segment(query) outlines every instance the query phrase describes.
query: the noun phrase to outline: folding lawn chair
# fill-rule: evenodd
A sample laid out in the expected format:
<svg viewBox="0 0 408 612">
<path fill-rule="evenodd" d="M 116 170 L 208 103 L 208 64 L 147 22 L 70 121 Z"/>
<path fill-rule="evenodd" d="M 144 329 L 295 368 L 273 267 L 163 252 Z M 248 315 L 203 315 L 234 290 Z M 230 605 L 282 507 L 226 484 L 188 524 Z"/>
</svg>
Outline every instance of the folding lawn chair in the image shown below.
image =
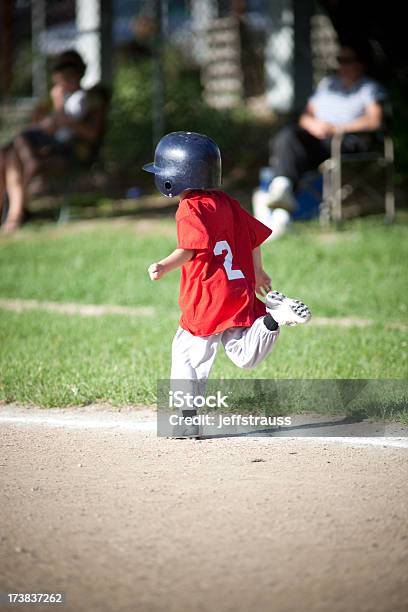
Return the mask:
<svg viewBox="0 0 408 612">
<path fill-rule="evenodd" d="M 379 200 L 384 204 L 386 221 L 392 223 L 395 216 L 395 199 L 393 183 L 394 161 L 394 147 L 388 121 L 383 129 L 373 132 L 357 132 L 356 136 L 366 136 L 374 142 L 369 150 L 364 152 L 346 153 L 341 151 L 344 135 L 340 134 L 333 137 L 331 143 L 331 156 L 320 165 L 319 169 L 323 176 L 323 195 L 320 210 L 320 222 L 322 226 L 328 226 L 332 220 L 339 226 L 343 218 L 343 203 L 357 188 L 363 191 L 372 199 Z M 378 166 L 385 169 L 385 192 L 380 192 L 372 184 L 373 172 L 378 170 Z M 352 174 L 351 180 L 344 182 L 344 170 L 346 165 L 354 168 L 354 164 L 359 167 Z"/>
</svg>

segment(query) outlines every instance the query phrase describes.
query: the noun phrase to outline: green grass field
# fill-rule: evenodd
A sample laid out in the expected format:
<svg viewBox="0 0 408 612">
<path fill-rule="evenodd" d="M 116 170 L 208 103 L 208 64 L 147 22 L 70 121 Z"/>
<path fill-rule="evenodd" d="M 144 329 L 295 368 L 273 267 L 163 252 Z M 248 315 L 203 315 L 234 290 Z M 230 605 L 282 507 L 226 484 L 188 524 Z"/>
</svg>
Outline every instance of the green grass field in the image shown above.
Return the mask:
<svg viewBox="0 0 408 612">
<path fill-rule="evenodd" d="M 175 246 L 174 220 L 166 218 L 75 223 L 62 227 L 51 225 L 27 226 L 16 237 L 0 237 L 0 300 L 34 300 L 70 303 L 153 307 L 151 314 L 90 316 L 49 312 L 39 309 L 22 312 L 10 311 L 0 301 L 0 399 L 44 406 L 64 406 L 106 401 L 115 405 L 155 403 L 156 379 L 169 376 L 171 340 L 178 323 L 178 272 L 155 283 L 150 281 L 146 271 L 149 264 L 162 257 Z M 238 371 L 220 351 L 212 378 L 408 378 L 407 339 L 408 320 L 407 305 L 408 218 L 402 215 L 394 226 L 385 227 L 380 216 L 348 222 L 343 231 L 322 234 L 316 225 L 296 225 L 292 232 L 278 241 L 263 246 L 265 266 L 272 276 L 274 287 L 303 300 L 311 307 L 314 316 L 334 319 L 329 325 L 312 324 L 303 328 L 284 329 L 272 355 L 255 371 Z M 342 326 L 336 318 L 348 318 Z M 359 327 L 362 319 L 369 322 Z"/>
</svg>

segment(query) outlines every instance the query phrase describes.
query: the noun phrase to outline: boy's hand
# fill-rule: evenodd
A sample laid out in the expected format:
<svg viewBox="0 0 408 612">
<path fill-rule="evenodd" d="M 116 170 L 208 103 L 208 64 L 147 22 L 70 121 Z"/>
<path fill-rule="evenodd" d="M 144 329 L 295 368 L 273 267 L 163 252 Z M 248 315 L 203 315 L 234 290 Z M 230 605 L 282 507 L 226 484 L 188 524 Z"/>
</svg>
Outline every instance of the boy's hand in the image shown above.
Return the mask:
<svg viewBox="0 0 408 612">
<path fill-rule="evenodd" d="M 267 294 L 272 288 L 272 283 L 271 279 L 267 273 L 262 269 L 255 271 L 255 278 L 256 284 L 255 288 L 255 292 L 263 296 Z"/>
<path fill-rule="evenodd" d="M 154 263 L 149 266 L 148 270 L 150 277 L 151 280 L 159 280 L 164 274 L 164 267 L 162 264 L 158 263 Z"/>
<path fill-rule="evenodd" d="M 187 262 L 194 256 L 195 252 L 194 250 L 188 249 L 176 248 L 172 253 L 159 262 L 154 263 L 149 266 L 148 270 L 151 280 L 158 280 L 171 271 L 179 268 Z"/>
</svg>

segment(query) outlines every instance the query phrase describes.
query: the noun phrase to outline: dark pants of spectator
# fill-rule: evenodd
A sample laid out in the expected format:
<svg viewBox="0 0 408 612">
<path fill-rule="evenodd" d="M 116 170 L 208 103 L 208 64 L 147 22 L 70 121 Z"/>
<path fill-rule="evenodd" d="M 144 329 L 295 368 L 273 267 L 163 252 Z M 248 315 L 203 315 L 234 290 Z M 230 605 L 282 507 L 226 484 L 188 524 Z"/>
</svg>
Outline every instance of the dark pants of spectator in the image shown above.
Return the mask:
<svg viewBox="0 0 408 612">
<path fill-rule="evenodd" d="M 284 176 L 290 179 L 296 189 L 301 178 L 305 172 L 317 169 L 320 164 L 330 157 L 330 139 L 326 139 L 322 140 L 315 137 L 304 129 L 297 125 L 291 125 L 285 127 L 278 132 L 271 142 L 271 156 L 270 163 L 274 170 L 276 176 Z M 359 135 L 351 134 L 344 137 L 342 145 L 342 149 L 345 153 L 366 151 L 370 149 L 371 139 L 365 135 Z"/>
</svg>

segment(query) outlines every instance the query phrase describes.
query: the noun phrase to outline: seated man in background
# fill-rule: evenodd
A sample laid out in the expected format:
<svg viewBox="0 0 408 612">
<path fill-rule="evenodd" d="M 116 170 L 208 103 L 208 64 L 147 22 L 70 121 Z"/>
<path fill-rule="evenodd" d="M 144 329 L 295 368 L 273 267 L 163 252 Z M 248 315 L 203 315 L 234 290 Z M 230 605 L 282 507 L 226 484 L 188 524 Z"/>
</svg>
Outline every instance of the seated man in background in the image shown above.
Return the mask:
<svg viewBox="0 0 408 612">
<path fill-rule="evenodd" d="M 9 200 L 9 208 L 6 220 L 1 229 L 5 232 L 13 232 L 22 224 L 26 202 L 28 185 L 35 176 L 56 176 L 64 174 L 74 166 L 86 162 L 90 157 L 102 131 L 102 123 L 104 119 L 104 111 L 100 104 L 96 103 L 91 91 L 87 92 L 81 88 L 80 82 L 85 73 L 86 66 L 79 54 L 75 51 L 66 51 L 57 57 L 52 70 L 52 87 L 50 93 L 53 111 L 17 136 L 0 151 L 0 211 L 6 192 Z"/>
<path fill-rule="evenodd" d="M 348 133 L 372 131 L 379 129 L 383 122 L 383 103 L 386 97 L 386 92 L 380 84 L 365 74 L 369 60 L 367 49 L 343 45 L 338 56 L 338 70 L 336 74 L 323 78 L 299 119 L 298 124 L 285 127 L 273 138 L 271 145 L 271 165 L 275 176 L 270 184 L 268 196 L 255 212 L 255 216 L 261 216 L 264 223 L 271 214 L 271 209 L 280 208 L 290 211 L 296 208 L 295 193 L 302 175 L 308 171 L 316 169 L 322 162 L 330 157 L 330 142 L 333 135 L 339 133 L 345 133 L 342 146 L 344 152 L 354 152 L 368 150 L 372 141 L 364 135 L 346 134 Z"/>
</svg>

